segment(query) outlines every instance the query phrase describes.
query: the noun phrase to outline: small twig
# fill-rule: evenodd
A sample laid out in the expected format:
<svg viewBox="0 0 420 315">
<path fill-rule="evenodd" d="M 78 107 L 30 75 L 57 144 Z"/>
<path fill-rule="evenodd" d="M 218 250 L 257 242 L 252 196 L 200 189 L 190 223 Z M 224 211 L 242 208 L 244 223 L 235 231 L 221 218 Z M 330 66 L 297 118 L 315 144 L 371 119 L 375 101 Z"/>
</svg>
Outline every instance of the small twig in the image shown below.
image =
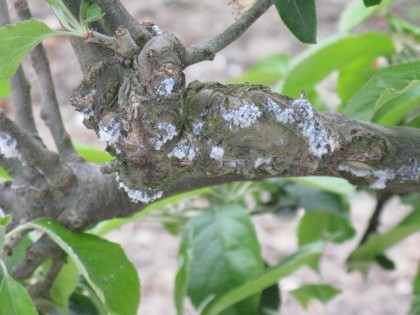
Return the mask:
<svg viewBox="0 0 420 315">
<path fill-rule="evenodd" d="M 20 66 L 16 72 L 10 80 L 13 104 L 13 113 L 17 124 L 26 130 L 32 135 L 40 140 L 33 116 L 31 95 L 30 91 L 31 87 L 27 79 L 22 67 Z"/>
<path fill-rule="evenodd" d="M 39 44 L 31 51 L 32 63 L 38 78 L 41 96 L 43 101 L 42 104 L 43 105 L 41 117 L 46 123 L 51 133 L 58 151 L 62 157 L 75 157 L 77 154 L 72 144 L 69 136 L 64 127 L 55 90 L 48 59 L 44 48 L 42 44 Z M 21 20 L 31 19 L 32 15 L 27 4 L 26 0 L 15 1 L 15 7 Z"/>
<path fill-rule="evenodd" d="M 14 266 L 13 271 L 14 276 L 20 279 L 25 279 L 31 276 L 38 266 L 39 266 L 44 262 L 50 259 L 59 259 L 62 257 L 63 253 L 62 249 L 55 243 L 46 235 L 43 235 L 37 242 L 30 246 L 24 259 Z"/>
<path fill-rule="evenodd" d="M 11 158 L 7 159 L 2 156 L 1 153 L 1 149 L 0 151 L 0 166 L 4 168 L 9 174 L 11 176 L 12 176 L 14 181 L 18 183 L 20 183 L 29 180 L 31 177 L 32 173 L 30 172 L 28 167 L 24 167 L 19 160 L 15 158 Z"/>
<path fill-rule="evenodd" d="M 4 183 L 0 185 L 0 206 L 3 210 L 5 214 L 11 214 L 12 212 L 13 206 L 17 205 L 16 204 L 16 192 L 11 189 L 11 184 L 9 183 Z M 10 223 L 7 227 L 7 229 L 10 229 Z"/>
<path fill-rule="evenodd" d="M 7 24 L 10 24 L 10 20 L 8 12 L 8 7 L 7 0 L 0 0 L 0 27 Z"/>
<path fill-rule="evenodd" d="M 356 248 L 359 248 L 368 241 L 371 236 L 377 232 L 379 224 L 379 219 L 381 214 L 387 201 L 391 198 L 392 194 L 384 191 L 379 191 L 377 194 L 377 203 L 374 211 L 371 216 L 367 227 L 363 235 Z M 391 268 L 390 265 L 394 264 L 382 253 L 375 257 L 376 261 L 385 268 Z M 347 257 L 347 263 L 350 263 L 352 259 L 352 255 Z M 352 269 L 352 267 L 349 268 Z"/>
<path fill-rule="evenodd" d="M 0 111 L 0 129 L 7 138 L 6 144 L 10 153 L 11 157 L 20 159 L 23 164 L 27 163 L 28 164 L 35 167 L 42 174 L 43 174 L 51 185 L 57 187 L 65 187 L 74 176 L 72 171 L 67 167 L 61 163 L 58 155 L 49 151 L 32 138 L 29 134 L 6 117 L 4 113 Z"/>
<path fill-rule="evenodd" d="M 61 258 L 54 259 L 50 268 L 44 279 L 39 281 L 32 285 L 28 286 L 28 292 L 33 299 L 39 298 L 44 294 L 48 292 L 55 280 L 64 264 L 66 263 L 66 256 L 63 251 Z"/>
<path fill-rule="evenodd" d="M 30 92 L 30 85 L 21 67 L 19 67 L 14 75 L 10 80 L 12 90 L 13 108 L 14 116 L 18 125 L 19 125 L 30 133 L 34 135 L 38 135 L 33 116 L 31 99 Z M 7 0 L 0 0 L 0 27 L 7 24 L 10 24 L 10 18 L 8 12 Z"/>
<path fill-rule="evenodd" d="M 110 26 L 111 30 L 109 31 L 113 32 L 122 26 L 128 30 L 133 37 L 137 44 L 142 46 L 154 36 L 149 32 L 145 26 L 141 24 L 129 14 L 120 1 L 116 0 L 97 0 L 96 2 L 101 8 L 105 13 L 106 24 Z M 70 0 L 66 0 L 65 2 L 71 1 Z"/>
<path fill-rule="evenodd" d="M 211 60 L 215 57 L 216 53 L 223 49 L 240 37 L 256 20 L 270 8 L 274 1 L 272 0 L 259 0 L 235 22 L 224 31 L 205 43 L 188 47 L 187 50 L 188 54 L 186 60 L 186 66 L 188 66 L 206 60 Z"/>
<path fill-rule="evenodd" d="M 377 193 L 377 203 L 374 211 L 371 217 L 370 218 L 367 228 L 364 234 L 359 243 L 358 248 L 362 245 L 369 239 L 371 235 L 376 233 L 379 225 L 379 219 L 382 212 L 384 208 L 385 203 L 391 198 L 392 194 L 385 192 L 382 191 Z"/>
<path fill-rule="evenodd" d="M 86 42 L 92 42 L 102 44 L 123 56 L 130 56 L 139 53 L 141 49 L 134 41 L 127 30 L 123 27 L 119 27 L 116 32 L 115 37 L 108 36 L 95 31 L 91 31 L 85 39 Z"/>
<path fill-rule="evenodd" d="M 14 115 L 17 124 L 23 128 L 36 139 L 38 139 L 41 143 L 36 127 L 32 110 L 32 103 L 30 93 L 30 85 L 23 71 L 22 67 L 19 67 L 14 75 L 10 80 L 11 90 L 12 90 L 13 110 Z M 15 180 L 20 181 L 28 179 L 28 174 L 31 173 L 28 166 L 23 166 L 18 159 L 11 158 L 11 159 L 2 158 L 0 149 L 0 165 L 4 167 Z M 10 23 L 10 18 L 8 12 L 7 0 L 0 0 L 0 26 Z"/>
</svg>

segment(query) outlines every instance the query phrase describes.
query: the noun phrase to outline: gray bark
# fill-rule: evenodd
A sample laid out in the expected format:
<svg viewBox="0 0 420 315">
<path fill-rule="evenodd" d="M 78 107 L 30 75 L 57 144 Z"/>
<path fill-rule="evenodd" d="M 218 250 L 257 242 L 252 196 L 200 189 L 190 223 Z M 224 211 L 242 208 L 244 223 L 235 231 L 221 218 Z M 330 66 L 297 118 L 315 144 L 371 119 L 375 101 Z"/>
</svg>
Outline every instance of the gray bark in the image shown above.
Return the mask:
<svg viewBox="0 0 420 315">
<path fill-rule="evenodd" d="M 14 181 L 0 186 L 0 207 L 7 213 L 13 213 L 13 221 L 9 228 L 41 216 L 52 217 L 73 230 L 82 230 L 105 219 L 130 216 L 148 203 L 163 197 L 209 185 L 248 180 L 256 181 L 275 176 L 296 176 L 323 175 L 344 177 L 357 186 L 366 186 L 392 193 L 419 191 L 420 130 L 407 128 L 386 128 L 365 122 L 357 121 L 336 113 L 317 113 L 304 96 L 294 99 L 271 92 L 267 87 L 247 84 L 231 85 L 195 82 L 186 87 L 183 70 L 189 65 L 212 57 L 241 34 L 271 5 L 272 1 L 259 1 L 247 14 L 219 36 L 199 46 L 185 47 L 173 34 L 156 32 L 151 24 L 140 24 L 129 15 L 118 1 L 96 0 L 106 12 L 104 19 L 94 24 L 92 35 L 107 47 L 77 39 L 71 40 L 85 77 L 80 86 L 74 92 L 70 103 L 85 116 L 84 123 L 108 143 L 108 150 L 117 158 L 100 171 L 97 166 L 89 164 L 74 156 L 71 144 L 63 127 L 53 91 L 46 95 L 45 111 L 58 148 L 58 154 L 48 151 L 42 143 L 34 124 L 31 111 L 26 110 L 30 104 L 28 88 L 23 73 L 19 72 L 12 82 L 12 88 L 17 91 L 20 84 L 23 92 L 14 94 L 15 107 L 26 114 L 14 123 L 1 113 L 0 118 L 0 141 L 7 149 L 0 158 L 0 164 L 14 176 Z M 38 265 L 51 257 L 55 260 L 50 276 L 31 292 L 35 295 L 48 288 L 63 262 L 63 253 L 47 238 L 43 238 L 28 250 L 27 256 L 15 267 L 15 277 L 28 278 Z M 119 46 L 118 38 L 112 38 L 117 31 L 125 35 L 127 30 L 135 42 L 129 50 Z M 0 23 L 7 23 L 6 1 L 0 0 Z M 80 1 L 64 0 L 71 10 L 77 14 Z M 41 82 L 41 89 L 54 89 L 48 78 Z M 9 241 L 9 250 L 18 242 L 18 237 Z M 45 67 L 39 70 L 40 75 L 48 75 L 49 70 Z M 26 1 L 18 2 L 25 9 Z"/>
</svg>

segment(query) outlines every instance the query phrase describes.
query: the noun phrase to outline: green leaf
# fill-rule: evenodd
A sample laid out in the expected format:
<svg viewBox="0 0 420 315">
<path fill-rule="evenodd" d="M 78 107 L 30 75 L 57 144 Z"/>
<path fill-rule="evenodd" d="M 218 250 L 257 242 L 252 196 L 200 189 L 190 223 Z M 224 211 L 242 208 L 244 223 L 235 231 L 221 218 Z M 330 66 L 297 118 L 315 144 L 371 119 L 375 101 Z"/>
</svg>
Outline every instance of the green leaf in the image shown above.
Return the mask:
<svg viewBox="0 0 420 315">
<path fill-rule="evenodd" d="M 413 282 L 413 290 L 415 294 L 420 295 L 420 266 L 419 264 L 417 273 Z"/>
<path fill-rule="evenodd" d="M 79 19 L 81 22 L 85 21 L 87 13 L 88 10 L 91 5 L 93 5 L 93 4 L 92 0 L 82 0 L 79 9 Z"/>
<path fill-rule="evenodd" d="M 44 0 L 44 1 L 52 6 L 59 8 L 65 8 L 65 7 L 64 3 L 60 0 Z"/>
<path fill-rule="evenodd" d="M 108 153 L 103 150 L 99 149 L 87 144 L 76 142 L 77 143 L 73 143 L 78 154 L 84 159 L 88 162 L 99 163 L 105 163 L 110 161 L 114 159 L 115 158 Z"/>
<path fill-rule="evenodd" d="M 86 35 L 87 30 L 81 21 L 78 21 L 68 9 L 64 3 L 60 0 L 43 0 L 50 4 L 59 21 L 68 32 L 67 35 L 83 37 Z"/>
<path fill-rule="evenodd" d="M 51 299 L 55 302 L 55 304 L 61 308 L 63 314 L 68 314 L 69 301 L 70 297 L 75 290 L 77 286 L 77 281 L 79 274 L 78 270 L 76 266 L 72 260 L 68 258 L 68 262 L 62 267 L 49 292 L 50 292 Z"/>
<path fill-rule="evenodd" d="M 0 206 L 0 260 L 3 254 L 3 250 L 5 242 L 6 228 L 6 227 L 10 221 L 11 221 L 12 217 L 11 215 L 5 215 L 2 208 Z"/>
<path fill-rule="evenodd" d="M 261 256 L 259 244 L 250 218 L 243 209 L 235 205 L 224 205 L 216 209 L 207 210 L 200 215 L 191 219 L 186 228 L 192 231 L 192 241 L 191 245 L 193 256 L 188 294 L 196 308 L 212 295 L 222 296 L 230 290 L 247 282 L 251 279 L 261 274 L 264 270 L 264 264 Z M 255 291 L 255 295 L 233 306 L 223 314 L 255 314 L 258 308 L 260 293 Z"/>
<path fill-rule="evenodd" d="M 310 301 L 314 299 L 318 300 L 324 304 L 328 303 L 334 297 L 342 291 L 338 289 L 329 285 L 321 284 L 309 284 L 301 287 L 297 289 L 290 291 L 290 294 L 305 308 L 307 308 Z"/>
<path fill-rule="evenodd" d="M 408 194 L 401 195 L 400 198 L 401 202 L 405 204 L 411 205 L 411 206 L 415 207 L 420 204 L 420 194 L 418 193 L 406 193 Z"/>
<path fill-rule="evenodd" d="M 406 120 L 404 123 L 404 126 L 416 128 L 420 128 L 420 110 L 417 109 L 417 111 L 413 111 L 412 117 L 411 115 L 407 115 Z"/>
<path fill-rule="evenodd" d="M 258 314 L 264 315 L 272 313 L 277 314 L 280 308 L 281 303 L 281 299 L 280 294 L 281 296 L 279 285 L 280 284 L 276 283 L 266 288 L 262 291 Z"/>
<path fill-rule="evenodd" d="M 6 98 L 10 93 L 10 89 L 8 80 L 0 80 L 0 99 Z"/>
<path fill-rule="evenodd" d="M 375 6 L 380 4 L 382 0 L 363 0 L 364 3 L 366 7 Z"/>
<path fill-rule="evenodd" d="M 249 67 L 244 74 L 231 80 L 232 83 L 240 83 L 247 82 L 253 84 L 265 84 L 265 85 L 280 81 L 284 77 L 287 72 L 288 65 L 290 57 L 284 54 L 277 54 L 262 59 L 257 62 Z"/>
<path fill-rule="evenodd" d="M 215 315 L 242 300 L 257 293 L 266 288 L 271 286 L 301 267 L 310 263 L 323 252 L 325 242 L 320 242 L 309 244 L 299 249 L 298 251 L 284 259 L 279 264 L 268 269 L 262 274 L 248 281 L 242 285 L 215 299 L 209 303 L 205 310 L 204 315 Z"/>
<path fill-rule="evenodd" d="M 355 231 L 351 224 L 350 220 L 348 218 L 336 213 L 321 211 L 314 212 L 305 212 L 299 223 L 297 234 L 299 247 L 324 239 L 328 239 L 335 243 L 341 243 L 354 237 Z M 318 270 L 319 266 L 320 255 L 310 264 L 311 269 Z"/>
<path fill-rule="evenodd" d="M 174 298 L 177 314 L 178 315 L 184 315 L 184 300 L 187 295 L 188 286 L 190 279 L 191 270 L 193 255 L 191 243 L 192 241 L 192 229 L 185 229 L 182 240 L 180 246 L 178 255 L 179 267 L 176 276 L 175 283 Z"/>
<path fill-rule="evenodd" d="M 368 56 L 364 58 L 359 58 L 340 68 L 337 83 L 337 87 L 336 89 L 341 101 L 341 105 L 339 107 L 339 111 L 342 111 L 345 107 L 346 104 L 357 91 L 371 78 L 374 73 L 378 71 L 377 66 L 375 62 L 376 57 Z"/>
<path fill-rule="evenodd" d="M 386 256 L 382 254 L 375 257 L 375 260 L 383 269 L 388 270 L 395 270 L 395 263 L 390 259 Z"/>
<path fill-rule="evenodd" d="M 0 228 L 5 228 L 10 221 L 11 221 L 12 217 L 11 215 L 4 215 L 4 214 L 1 208 L 0 209 Z"/>
<path fill-rule="evenodd" d="M 385 104 L 389 101 L 414 87 L 419 85 L 420 75 L 420 60 L 416 61 L 410 62 L 386 68 L 376 73 L 349 101 L 344 111 L 345 114 L 356 119 L 365 120 L 371 120 L 376 112 Z"/>
<path fill-rule="evenodd" d="M 373 32 L 357 35 L 348 35 L 331 38 L 307 50 L 292 60 L 288 74 L 285 79 L 281 93 L 294 97 L 299 97 L 301 90 L 312 90 L 318 82 L 325 78 L 333 71 L 339 69 L 360 58 L 375 58 L 379 56 L 386 56 L 395 52 L 393 41 L 389 36 Z"/>
<path fill-rule="evenodd" d="M 80 7 L 79 12 L 79 18 L 82 23 L 87 23 L 94 22 L 98 20 L 104 16 L 104 14 L 99 6 L 96 4 L 91 0 L 83 0 Z"/>
<path fill-rule="evenodd" d="M 304 177 L 288 178 L 292 181 L 304 185 L 319 189 L 324 191 L 343 196 L 348 198 L 356 196 L 356 187 L 351 184 L 345 179 L 336 177 L 320 176 L 310 176 L 308 177 Z"/>
<path fill-rule="evenodd" d="M 12 180 L 12 178 L 7 172 L 7 171 L 0 167 L 0 182 L 8 181 Z"/>
<path fill-rule="evenodd" d="M 137 310 L 140 296 L 138 275 L 134 267 L 128 260 L 120 246 L 90 234 L 74 232 L 63 227 L 53 220 L 48 218 L 40 218 L 28 223 L 24 224 L 13 230 L 10 234 L 26 229 L 35 229 L 43 231 L 49 236 L 70 256 L 81 273 L 98 296 L 105 307 L 111 314 L 137 314 Z"/>
<path fill-rule="evenodd" d="M 1 41 L 0 50 L 0 79 L 6 79 L 12 77 L 14 73 L 20 64 L 24 56 L 44 39 L 48 37 L 56 34 L 56 32 L 52 30 L 45 24 L 34 19 L 30 19 L 13 25 L 6 25 L 0 28 L 0 37 Z"/>
<path fill-rule="evenodd" d="M 306 212 L 299 222 L 297 237 L 298 235 L 298 243 L 300 247 L 313 242 L 327 238 L 331 239 L 335 243 L 341 243 L 350 239 L 355 236 L 355 231 L 351 224 L 349 219 L 336 213 L 320 211 L 316 212 Z"/>
<path fill-rule="evenodd" d="M 383 105 L 375 114 L 372 120 L 376 123 L 387 126 L 392 126 L 397 125 L 404 120 L 404 117 L 413 109 L 417 107 L 420 103 L 420 80 L 413 82 L 414 86 L 388 102 Z"/>
<path fill-rule="evenodd" d="M 307 186 L 302 185 L 295 183 L 290 183 L 284 187 L 284 191 L 287 193 L 287 197 L 294 200 L 298 207 L 302 207 L 309 211 L 326 211 L 337 212 L 341 213 L 347 211 L 348 206 L 345 200 L 342 196 L 324 191 Z"/>
<path fill-rule="evenodd" d="M 11 215 L 5 215 L 2 208 L 0 206 L 0 258 L 2 257 L 3 251 L 3 247 L 5 242 L 6 228 L 6 227 L 10 221 L 11 221 L 12 217 Z"/>
<path fill-rule="evenodd" d="M 415 295 L 415 296 L 412 303 L 409 311 L 407 315 L 419 315 L 420 313 L 420 295 Z"/>
<path fill-rule="evenodd" d="M 349 4 L 342 12 L 339 19 L 339 31 L 344 32 L 348 32 L 376 13 L 383 5 L 369 8 L 366 8 L 360 0 L 355 0 Z"/>
<path fill-rule="evenodd" d="M 99 6 L 95 4 L 94 4 L 88 8 L 86 16 L 86 22 L 91 23 L 89 22 L 94 22 L 100 19 L 104 16 L 104 14 Z"/>
<path fill-rule="evenodd" d="M 16 281 L 8 275 L 6 268 L 2 261 L 0 259 L 0 315 L 36 315 L 38 314 L 29 296 L 24 287 L 23 287 Z"/>
<path fill-rule="evenodd" d="M 91 295 L 87 296 L 81 293 L 76 291 L 71 295 L 69 303 L 70 304 L 69 309 L 70 310 L 68 314 L 71 315 L 77 315 L 81 314 L 86 315 L 102 315 L 106 314 L 101 308 L 100 310 L 100 305 L 95 304 L 95 303 L 92 299 Z"/>
<path fill-rule="evenodd" d="M 355 250 L 348 259 L 348 263 L 350 267 L 360 269 L 358 270 L 366 271 L 370 263 L 375 262 L 376 257 L 384 253 L 388 249 L 396 244 L 405 238 L 418 231 L 420 231 L 420 208 L 416 208 L 400 222 L 397 226 L 382 234 L 377 234 L 371 237 L 370 239 Z"/>
<path fill-rule="evenodd" d="M 206 187 L 208 188 L 203 188 L 186 192 L 162 199 L 150 205 L 138 212 L 130 218 L 119 218 L 103 221 L 89 231 L 89 233 L 96 235 L 103 235 L 126 224 L 137 220 L 143 218 L 155 210 L 159 209 L 165 206 L 173 203 L 178 202 L 184 199 L 201 195 L 211 194 L 212 192 L 211 187 Z"/>
<path fill-rule="evenodd" d="M 279 13 L 281 18 L 285 24 L 294 35 L 301 41 L 305 43 L 316 43 L 317 24 L 315 0 L 275 0 L 275 5 Z"/>
<path fill-rule="evenodd" d="M 402 34 L 406 34 L 411 36 L 414 37 L 414 42 L 419 40 L 420 38 L 420 28 L 418 25 L 411 23 L 404 19 L 398 17 L 394 15 L 389 14 L 387 17 L 391 27 L 394 33 L 401 35 Z"/>
</svg>

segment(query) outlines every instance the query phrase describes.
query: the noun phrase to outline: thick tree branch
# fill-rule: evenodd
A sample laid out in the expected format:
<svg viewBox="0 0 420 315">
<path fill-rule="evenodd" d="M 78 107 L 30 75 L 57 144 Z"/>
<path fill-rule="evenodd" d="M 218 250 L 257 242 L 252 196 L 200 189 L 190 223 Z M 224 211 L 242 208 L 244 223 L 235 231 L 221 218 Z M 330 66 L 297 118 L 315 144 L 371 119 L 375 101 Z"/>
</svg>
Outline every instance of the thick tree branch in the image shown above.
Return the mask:
<svg viewBox="0 0 420 315">
<path fill-rule="evenodd" d="M 41 118 L 45 121 L 51 133 L 58 151 L 62 157 L 70 157 L 75 158 L 77 154 L 72 144 L 69 136 L 65 129 L 59 108 L 59 106 L 55 91 L 54 84 L 51 74 L 49 63 L 45 50 L 42 44 L 38 44 L 31 52 L 32 63 L 38 78 L 43 107 L 42 108 Z M 15 7 L 21 20 L 26 20 L 31 18 L 32 16 L 26 0 L 20 0 L 15 2 Z"/>
<path fill-rule="evenodd" d="M 338 176 L 346 178 L 356 185 L 367 185 L 374 189 L 385 189 L 390 192 L 419 191 L 420 134 L 418 129 L 402 128 L 386 128 L 354 120 L 336 113 L 317 113 L 306 98 L 293 99 L 273 93 L 265 87 L 246 84 L 226 86 L 214 83 L 193 83 L 185 90 L 182 68 L 186 54 L 180 42 L 170 32 L 164 32 L 146 45 L 138 57 L 138 65 L 131 66 L 114 59 L 91 71 L 82 84 L 75 92 L 71 103 L 85 114 L 85 124 L 96 131 L 99 137 L 107 141 L 110 151 L 118 158 L 105 170 L 117 173 L 122 186 L 133 199 L 143 203 L 153 201 L 168 193 L 181 190 L 185 187 L 199 187 L 236 180 L 257 180 L 274 176 L 298 176 L 321 175 Z"/>
<path fill-rule="evenodd" d="M 186 66 L 188 66 L 206 60 L 213 60 L 217 52 L 223 49 L 236 40 L 263 14 L 267 11 L 274 2 L 273 0 L 259 0 L 236 21 L 223 32 L 219 34 L 210 40 L 202 44 L 192 46 L 187 48 Z"/>
</svg>

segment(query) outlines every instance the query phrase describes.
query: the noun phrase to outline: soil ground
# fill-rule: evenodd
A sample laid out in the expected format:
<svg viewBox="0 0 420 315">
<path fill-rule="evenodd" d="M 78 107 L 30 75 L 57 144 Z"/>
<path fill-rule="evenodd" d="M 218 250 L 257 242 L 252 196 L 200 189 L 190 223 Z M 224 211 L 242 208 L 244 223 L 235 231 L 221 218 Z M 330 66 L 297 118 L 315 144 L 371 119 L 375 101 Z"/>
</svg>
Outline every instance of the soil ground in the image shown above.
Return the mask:
<svg viewBox="0 0 420 315">
<path fill-rule="evenodd" d="M 281 314 L 380 315 L 405 315 L 412 299 L 411 283 L 417 269 L 420 256 L 420 234 L 413 235 L 388 252 L 389 257 L 395 261 L 397 269 L 388 273 L 373 265 L 365 278 L 359 272 L 347 272 L 343 266 L 348 255 L 356 245 L 374 207 L 374 199 L 362 191 L 351 202 L 351 219 L 358 232 L 356 239 L 339 246 L 329 246 L 322 262 L 319 276 L 305 267 L 280 283 L 283 301 Z M 176 257 L 179 239 L 171 235 L 157 222 L 137 221 L 109 234 L 108 238 L 121 244 L 131 260 L 137 267 L 142 283 L 142 301 L 139 314 L 152 315 L 175 314 L 172 299 L 173 282 L 177 266 Z M 299 43 L 280 22 L 277 12 L 273 8 L 258 21 L 236 42 L 218 54 L 214 61 L 204 62 L 187 69 L 186 74 L 188 82 L 195 80 L 227 82 L 231 78 L 241 74 L 249 65 L 263 57 L 277 53 L 295 55 L 305 49 L 305 45 Z M 227 0 L 165 0 L 133 1 L 125 0 L 128 11 L 141 21 L 153 21 L 163 30 L 171 30 L 187 45 L 204 41 L 217 34 L 233 22 L 236 16 L 232 7 L 227 5 Z M 45 41 L 51 61 L 52 69 L 65 123 L 74 140 L 89 143 L 103 148 L 92 131 L 87 131 L 81 123 L 81 119 L 67 103 L 72 90 L 80 81 L 82 77 L 68 42 L 65 38 L 57 37 Z M 272 265 L 297 249 L 296 228 L 300 214 L 291 219 L 264 213 L 253 218 L 266 260 Z M 303 284 L 321 281 L 332 284 L 344 292 L 325 307 L 317 302 L 310 303 L 307 311 L 301 308 L 287 292 Z M 340 12 L 349 1 L 325 0 L 318 2 L 319 22 L 318 39 L 334 34 Z M 409 210 L 395 198 L 387 206 L 380 225 L 381 230 L 385 230 L 397 222 Z M 35 15 L 45 21 L 52 27 L 59 28 L 58 23 L 41 1 L 30 1 Z M 40 130 L 50 140 L 48 132 L 39 122 Z M 333 93 L 327 89 L 324 97 L 334 97 Z M 35 101 L 39 102 L 39 97 L 34 90 Z M 191 306 L 187 314 L 193 314 Z M 29 72 L 29 77 L 34 78 L 33 74 Z"/>
</svg>

